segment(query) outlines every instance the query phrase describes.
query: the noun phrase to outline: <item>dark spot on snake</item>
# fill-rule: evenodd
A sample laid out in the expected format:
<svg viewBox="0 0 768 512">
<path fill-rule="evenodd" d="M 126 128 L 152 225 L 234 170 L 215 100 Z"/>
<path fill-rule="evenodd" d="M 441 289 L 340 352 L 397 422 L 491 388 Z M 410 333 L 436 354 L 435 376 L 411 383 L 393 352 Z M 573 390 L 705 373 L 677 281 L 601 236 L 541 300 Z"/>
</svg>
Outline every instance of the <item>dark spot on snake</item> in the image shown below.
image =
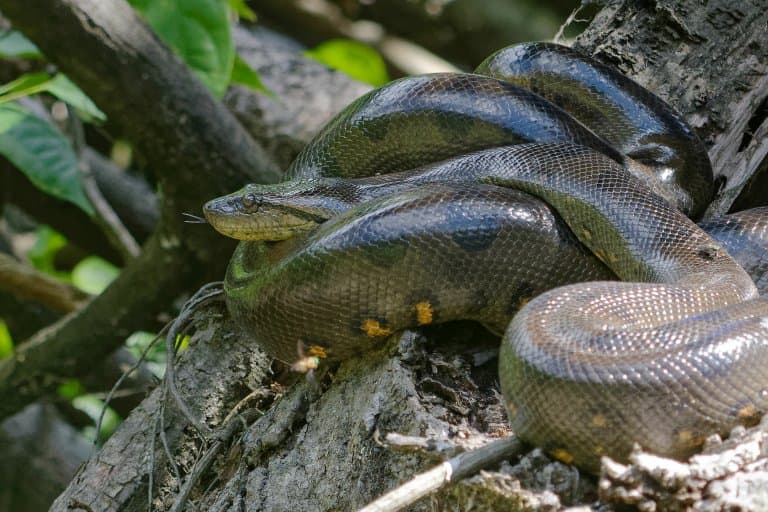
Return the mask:
<svg viewBox="0 0 768 512">
<path fill-rule="evenodd" d="M 489 298 L 483 289 L 477 289 L 473 290 L 470 304 L 468 308 L 468 314 L 474 315 L 485 311 L 488 307 L 490 302 Z"/>
<path fill-rule="evenodd" d="M 367 245 L 363 246 L 359 249 L 364 257 L 373 264 L 377 266 L 386 268 L 395 264 L 404 258 L 408 249 L 408 243 L 402 240 L 396 240 L 385 243 Z"/>
<path fill-rule="evenodd" d="M 363 139 L 367 138 L 372 141 L 376 141 L 380 142 L 384 140 L 387 136 L 390 130 L 390 125 L 385 122 L 379 123 L 373 122 L 365 124 L 362 130 L 363 133 L 362 137 Z"/>
<path fill-rule="evenodd" d="M 472 119 L 457 115 L 442 115 L 435 118 L 434 125 L 439 131 L 441 139 L 452 144 L 460 144 L 466 137 L 470 135 L 475 122 Z"/>
<path fill-rule="evenodd" d="M 266 253 L 274 244 L 269 243 L 251 242 L 241 242 L 238 247 L 237 251 L 241 256 L 239 260 L 243 270 L 249 272 L 260 269 L 265 262 Z"/>
<path fill-rule="evenodd" d="M 706 261 L 713 261 L 718 251 L 718 248 L 714 246 L 701 246 L 698 251 L 698 256 Z"/>
<path fill-rule="evenodd" d="M 525 281 L 521 281 L 513 291 L 508 300 L 506 305 L 505 312 L 511 315 L 515 313 L 531 299 L 537 291 L 534 285 Z"/>
</svg>

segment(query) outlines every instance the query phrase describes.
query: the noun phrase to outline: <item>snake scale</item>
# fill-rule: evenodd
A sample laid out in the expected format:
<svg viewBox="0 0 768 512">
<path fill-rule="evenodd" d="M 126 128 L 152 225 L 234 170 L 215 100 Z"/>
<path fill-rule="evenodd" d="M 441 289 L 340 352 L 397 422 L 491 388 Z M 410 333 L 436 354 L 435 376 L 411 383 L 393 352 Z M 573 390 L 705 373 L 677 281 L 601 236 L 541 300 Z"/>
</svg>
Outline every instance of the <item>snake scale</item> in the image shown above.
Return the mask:
<svg viewBox="0 0 768 512">
<path fill-rule="evenodd" d="M 287 171 L 292 180 L 276 185 L 252 185 L 206 204 L 206 218 L 221 233 L 243 240 L 233 256 L 224 285 L 232 317 L 270 354 L 286 362 L 342 359 L 362 355 L 402 329 L 459 319 L 477 320 L 502 337 L 499 361 L 500 383 L 512 428 L 521 438 L 542 447 L 560 459 L 595 472 L 602 454 L 625 460 L 635 442 L 653 452 L 682 459 L 697 451 L 707 436 L 758 420 L 768 405 L 768 300 L 760 298 L 752 279 L 763 285 L 767 268 L 768 217 L 763 209 L 734 215 L 699 227 L 684 214 L 699 216 L 712 197 L 712 172 L 704 147 L 685 122 L 667 104 L 615 70 L 569 48 L 547 43 L 528 43 L 501 50 L 482 63 L 477 74 L 440 74 L 405 78 L 386 85 L 358 99 L 325 126 Z M 287 240 L 273 249 L 252 240 Z"/>
</svg>

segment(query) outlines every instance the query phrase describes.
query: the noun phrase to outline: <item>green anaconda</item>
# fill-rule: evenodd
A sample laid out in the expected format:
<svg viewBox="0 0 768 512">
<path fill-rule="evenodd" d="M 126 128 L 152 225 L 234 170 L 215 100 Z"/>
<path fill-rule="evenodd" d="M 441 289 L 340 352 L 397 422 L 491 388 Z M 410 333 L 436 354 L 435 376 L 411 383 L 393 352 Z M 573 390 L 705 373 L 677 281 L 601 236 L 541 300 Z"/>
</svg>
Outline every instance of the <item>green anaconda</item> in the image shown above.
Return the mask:
<svg viewBox="0 0 768 512">
<path fill-rule="evenodd" d="M 604 453 L 623 460 L 635 442 L 654 452 L 682 458 L 694 453 L 707 435 L 758 419 L 768 406 L 768 301 L 760 299 L 752 279 L 722 246 L 742 257 L 741 262 L 762 280 L 768 224 L 760 211 L 729 218 L 707 226 L 722 245 L 680 212 L 700 213 L 711 197 L 711 170 L 702 145 L 672 108 L 615 71 L 563 47 L 540 43 L 515 46 L 491 57 L 480 69 L 510 82 L 469 74 L 419 76 L 394 82 L 359 99 L 328 124 L 298 157 L 288 172 L 295 180 L 272 186 L 254 185 L 206 204 L 206 216 L 216 229 L 242 240 L 283 239 L 304 231 L 278 259 L 259 243 L 242 242 L 232 259 L 224 285 L 231 314 L 270 354 L 291 364 L 302 354 L 336 360 L 364 353 L 401 329 L 456 319 L 474 319 L 503 335 L 498 370 L 512 428 L 520 437 L 593 471 Z"/>
</svg>

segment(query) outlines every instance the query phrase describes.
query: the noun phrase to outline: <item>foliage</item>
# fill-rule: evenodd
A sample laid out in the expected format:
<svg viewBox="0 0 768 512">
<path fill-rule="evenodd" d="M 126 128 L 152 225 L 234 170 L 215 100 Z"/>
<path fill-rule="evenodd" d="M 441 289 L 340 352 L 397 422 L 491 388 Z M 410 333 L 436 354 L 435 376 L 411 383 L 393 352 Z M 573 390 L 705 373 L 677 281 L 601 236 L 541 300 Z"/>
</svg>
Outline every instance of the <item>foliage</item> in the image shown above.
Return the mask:
<svg viewBox="0 0 768 512">
<path fill-rule="evenodd" d="M 21 33 L 15 30 L 4 30 L 0 36 L 0 57 L 12 57 L 37 58 L 41 56 L 39 49 Z"/>
<path fill-rule="evenodd" d="M 158 35 L 177 52 L 209 89 L 219 98 L 223 96 L 229 83 L 235 54 L 230 31 L 228 2 L 224 0 L 129 0 L 133 7 L 143 15 Z"/>
<path fill-rule="evenodd" d="M 243 85 L 264 93 L 270 96 L 274 94 L 264 86 L 259 76 L 239 55 L 235 55 L 235 58 L 230 79 L 231 83 Z"/>
<path fill-rule="evenodd" d="M 39 226 L 36 231 L 35 243 L 27 253 L 27 257 L 33 266 L 39 270 L 68 281 L 69 275 L 59 272 L 55 269 L 54 260 L 56 252 L 65 246 L 67 242 L 64 236 L 47 226 Z"/>
<path fill-rule="evenodd" d="M 60 73 L 52 77 L 48 73 L 42 72 L 25 74 L 6 84 L 0 86 L 0 104 L 5 103 L 26 96 L 43 92 L 47 92 L 75 108 L 87 121 L 104 121 L 106 116 L 93 102 L 89 97 L 64 75 Z"/>
<path fill-rule="evenodd" d="M 146 361 L 145 365 L 149 368 L 151 372 L 159 378 L 162 378 L 165 372 L 166 358 L 166 347 L 164 342 L 156 342 L 157 335 L 149 332 L 140 331 L 132 334 L 127 338 L 125 345 L 128 350 L 137 358 L 145 357 Z"/>
<path fill-rule="evenodd" d="M 14 104 L 2 104 L 0 108 L 0 152 L 29 178 L 37 187 L 54 196 L 73 203 L 89 214 L 93 214 L 93 208 L 83 192 L 78 175 L 76 156 L 69 142 L 49 123 L 35 116 L 26 109 Z"/>
<path fill-rule="evenodd" d="M 257 18 L 256 13 L 247 6 L 246 0 L 229 0 L 229 7 L 238 17 L 250 22 L 255 22 Z"/>
<path fill-rule="evenodd" d="M 74 285 L 84 291 L 95 295 L 100 293 L 119 275 L 119 269 L 108 262 L 96 256 L 88 256 L 82 260 L 73 268 L 71 278 Z"/>
<path fill-rule="evenodd" d="M 0 318 L 0 359 L 7 357 L 13 353 L 13 342 L 9 331 L 4 321 Z"/>
<path fill-rule="evenodd" d="M 341 71 L 358 80 L 376 86 L 386 83 L 389 79 L 383 58 L 373 49 L 361 43 L 352 40 L 340 39 L 333 39 L 325 42 L 311 50 L 307 51 L 305 55 L 330 67 Z"/>
</svg>

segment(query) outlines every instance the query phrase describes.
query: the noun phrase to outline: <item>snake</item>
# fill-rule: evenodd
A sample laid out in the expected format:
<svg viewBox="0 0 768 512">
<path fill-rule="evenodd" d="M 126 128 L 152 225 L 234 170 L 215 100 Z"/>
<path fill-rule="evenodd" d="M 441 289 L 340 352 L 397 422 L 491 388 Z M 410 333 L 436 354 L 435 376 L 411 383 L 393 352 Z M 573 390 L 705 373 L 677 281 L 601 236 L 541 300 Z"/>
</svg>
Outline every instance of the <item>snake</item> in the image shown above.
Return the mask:
<svg viewBox="0 0 768 512">
<path fill-rule="evenodd" d="M 657 97 L 611 67 L 566 47 L 549 43 L 527 43 L 504 49 L 489 57 L 474 73 L 435 74 L 398 79 L 359 98 L 329 122 L 297 157 L 287 172 L 290 180 L 277 185 L 251 185 L 205 204 L 206 219 L 221 233 L 241 240 L 226 271 L 225 292 L 231 317 L 271 355 L 285 362 L 335 360 L 364 356 L 401 330 L 459 319 L 476 320 L 500 335 L 499 380 L 511 426 L 519 438 L 541 447 L 560 460 L 596 473 L 603 455 L 625 461 L 636 444 L 649 451 L 683 460 L 699 450 L 707 436 L 758 421 L 768 406 L 768 299 L 760 297 L 755 283 L 765 284 L 768 211 L 762 208 L 699 225 L 689 218 L 699 216 L 712 197 L 712 170 L 703 145 L 679 114 Z M 274 246 L 258 240 L 283 240 Z"/>
</svg>

